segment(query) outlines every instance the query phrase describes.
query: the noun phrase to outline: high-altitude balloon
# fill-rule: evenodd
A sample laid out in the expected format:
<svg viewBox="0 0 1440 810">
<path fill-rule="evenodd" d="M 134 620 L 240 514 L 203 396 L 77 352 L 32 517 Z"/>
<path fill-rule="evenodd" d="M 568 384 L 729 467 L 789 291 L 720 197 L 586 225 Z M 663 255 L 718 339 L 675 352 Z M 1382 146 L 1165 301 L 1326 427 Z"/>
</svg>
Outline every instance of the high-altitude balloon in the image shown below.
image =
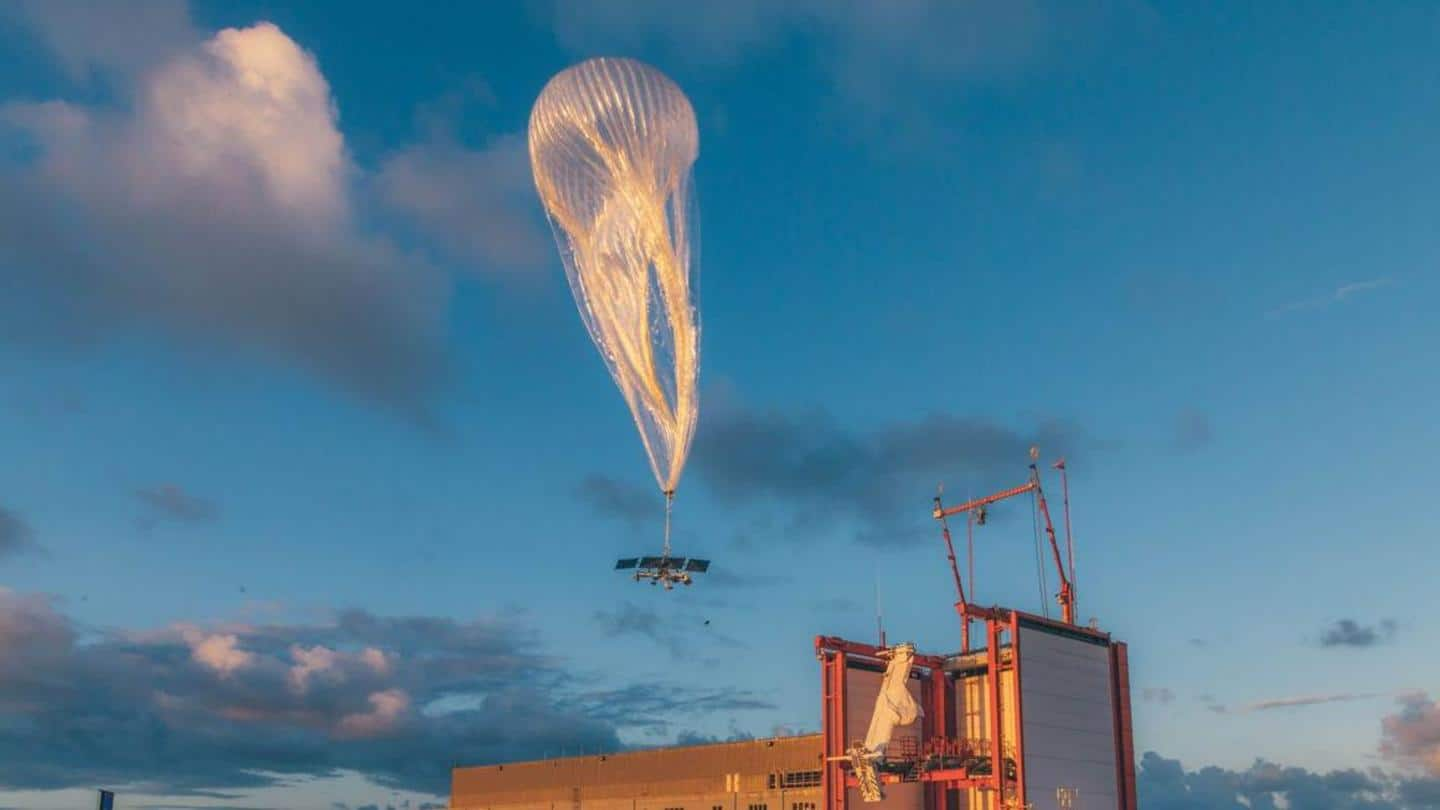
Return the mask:
<svg viewBox="0 0 1440 810">
<path fill-rule="evenodd" d="M 570 67 L 549 80 L 535 103 L 529 122 L 529 147 L 535 183 L 549 217 L 580 315 L 632 412 L 661 491 L 673 494 L 683 470 L 698 416 L 699 323 L 697 277 L 690 219 L 695 214 L 691 170 L 698 153 L 698 129 L 692 105 L 676 84 L 654 68 L 630 59 L 598 58 Z"/>
</svg>

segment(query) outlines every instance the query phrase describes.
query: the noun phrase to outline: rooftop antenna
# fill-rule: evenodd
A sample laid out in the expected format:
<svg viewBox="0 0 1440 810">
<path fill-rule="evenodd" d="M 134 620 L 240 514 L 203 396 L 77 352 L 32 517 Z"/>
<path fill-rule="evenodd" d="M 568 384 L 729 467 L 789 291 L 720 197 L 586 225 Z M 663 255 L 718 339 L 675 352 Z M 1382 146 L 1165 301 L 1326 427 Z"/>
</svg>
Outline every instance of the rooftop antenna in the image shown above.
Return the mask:
<svg viewBox="0 0 1440 810">
<path fill-rule="evenodd" d="M 883 614 L 877 575 L 874 581 L 874 587 L 875 605 L 879 647 L 883 648 L 887 647 L 886 638 L 883 622 Z"/>
</svg>

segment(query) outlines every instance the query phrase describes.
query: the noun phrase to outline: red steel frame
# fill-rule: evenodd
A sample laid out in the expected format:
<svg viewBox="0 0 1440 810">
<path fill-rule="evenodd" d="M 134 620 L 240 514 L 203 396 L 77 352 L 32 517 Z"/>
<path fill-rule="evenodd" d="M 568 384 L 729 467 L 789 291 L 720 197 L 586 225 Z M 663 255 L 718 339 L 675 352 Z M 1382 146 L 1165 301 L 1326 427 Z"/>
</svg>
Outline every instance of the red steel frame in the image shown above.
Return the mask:
<svg viewBox="0 0 1440 810">
<path fill-rule="evenodd" d="M 964 767 L 920 770 L 913 778 L 923 784 L 925 810 L 949 810 L 948 791 L 971 789 L 994 791 L 1002 808 L 1027 808 L 1020 640 L 1021 622 L 1089 637 L 1109 647 L 1116 748 L 1119 810 L 1137 810 L 1127 646 L 1099 631 L 1075 625 L 1074 546 L 1070 523 L 1068 479 L 1064 458 L 1053 464 L 1062 477 L 1066 554 L 1062 555 L 1041 484 L 1038 466 L 1032 462 L 1027 483 L 947 508 L 935 497 L 933 515 L 940 523 L 957 595 L 954 607 L 961 620 L 961 656 L 969 654 L 971 622 L 985 622 L 985 689 L 988 708 L 990 763 L 988 774 L 972 774 Z M 987 504 L 1034 492 L 1059 578 L 1060 621 L 999 607 L 982 607 L 972 604 L 963 584 L 946 518 L 964 513 L 972 527 Z M 814 642 L 822 666 L 824 759 L 822 776 L 825 810 L 848 810 L 848 788 L 859 784 L 847 769 L 850 741 L 846 741 L 846 685 L 849 662 L 852 657 L 882 668 L 886 662 L 882 647 L 819 635 Z M 938 743 L 941 751 L 971 750 L 956 725 L 956 687 L 944 670 L 945 656 L 916 654 L 914 666 L 929 673 L 922 675 L 921 739 Z M 1001 674 L 1013 669 L 1013 707 L 1002 702 Z M 1014 740 L 1005 740 L 1006 711 L 1014 712 Z M 1005 751 L 1008 742 L 1014 753 L 1014 777 L 1008 778 Z M 906 781 L 900 774 L 880 773 L 881 783 Z M 1009 646 L 1009 663 L 1001 651 Z M 1038 451 L 1032 450 L 1032 460 L 1038 461 Z"/>
<path fill-rule="evenodd" d="M 1133 733 L 1128 665 L 1128 648 L 1126 644 L 1118 642 L 1111 646 L 1112 699 L 1116 724 L 1118 784 L 1120 788 L 1120 810 L 1137 810 L 1137 802 Z"/>
<path fill-rule="evenodd" d="M 850 659 L 857 658 L 877 666 L 885 665 L 881 647 L 832 637 L 820 636 L 815 639 L 817 655 L 822 664 L 824 767 L 822 773 L 822 786 L 826 810 L 846 810 L 847 798 L 846 788 L 857 786 L 857 780 L 844 767 L 849 743 L 846 739 L 846 678 Z M 924 709 L 920 732 L 921 740 L 956 740 L 954 688 L 944 671 L 945 656 L 917 654 L 913 662 L 914 667 L 927 671 L 921 677 L 921 703 Z M 945 789 L 982 787 L 990 783 L 990 777 L 975 777 L 962 768 L 921 772 L 920 781 L 927 784 L 925 802 L 927 810 L 947 810 Z M 880 774 L 882 783 L 895 783 L 902 780 L 897 774 Z"/>
<path fill-rule="evenodd" d="M 963 767 L 920 771 L 916 779 L 925 786 L 924 810 L 948 810 L 947 791 L 973 789 L 996 791 L 1002 808 L 1023 808 L 1028 805 L 1025 776 L 1024 706 L 1021 697 L 1020 623 L 1089 636 L 1108 645 L 1110 651 L 1112 696 L 1115 713 L 1119 810 L 1136 810 L 1134 760 L 1127 649 L 1123 643 L 1110 641 L 1109 634 L 1018 611 L 994 607 L 971 611 L 986 622 L 985 685 L 988 706 L 990 773 L 972 774 Z M 824 758 L 822 776 L 825 810 L 849 810 L 847 789 L 859 784 L 848 768 L 846 725 L 849 708 L 846 702 L 847 670 L 853 658 L 878 667 L 886 663 L 879 646 L 820 635 L 814 642 L 822 666 Z M 965 744 L 956 722 L 957 688 L 944 671 L 945 656 L 916 654 L 913 665 L 921 672 L 921 703 L 924 709 L 919 738 L 958 748 Z M 1002 697 L 1001 674 L 1013 669 L 1012 703 Z M 1005 732 L 1005 711 L 1015 712 L 1013 740 Z M 1014 753 L 1014 777 L 1007 777 L 1006 748 Z M 881 773 L 882 784 L 904 781 L 899 774 Z M 1009 649 L 1008 661 L 1001 651 Z"/>
<path fill-rule="evenodd" d="M 970 527 L 974 526 L 977 512 L 983 514 L 983 507 L 1003 500 L 1034 492 L 1037 509 L 1041 515 L 1059 582 L 1059 591 L 1056 595 L 1064 623 L 1073 625 L 1075 621 L 1075 594 L 1073 582 L 1074 560 L 1069 518 L 1068 480 L 1063 458 L 1054 465 L 1061 471 L 1064 491 L 1066 542 L 1069 559 L 1068 572 L 1053 525 L 1042 485 L 1037 464 L 1031 463 L 1029 480 L 1024 484 L 950 507 L 943 506 L 939 496 L 935 497 L 932 515 L 940 523 L 957 595 L 954 606 L 961 619 L 961 652 L 969 651 L 971 621 L 977 619 L 989 620 L 988 611 L 974 605 L 969 601 L 973 594 L 967 596 L 959 571 L 947 518 L 961 514 L 965 514 Z"/>
</svg>

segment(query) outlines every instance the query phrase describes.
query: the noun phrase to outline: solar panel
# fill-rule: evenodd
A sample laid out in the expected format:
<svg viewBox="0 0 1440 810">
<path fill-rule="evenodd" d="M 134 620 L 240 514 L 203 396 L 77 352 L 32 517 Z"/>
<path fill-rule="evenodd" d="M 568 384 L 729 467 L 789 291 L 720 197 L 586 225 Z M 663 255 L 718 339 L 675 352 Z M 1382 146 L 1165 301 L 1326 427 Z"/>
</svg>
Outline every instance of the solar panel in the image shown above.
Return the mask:
<svg viewBox="0 0 1440 810">
<path fill-rule="evenodd" d="M 636 568 L 638 562 L 637 558 L 623 558 L 618 560 L 615 565 L 615 570 L 623 570 Z"/>
<path fill-rule="evenodd" d="M 664 562 L 666 562 L 665 558 L 659 557 L 641 557 L 638 564 L 642 568 L 660 568 Z"/>
<path fill-rule="evenodd" d="M 691 558 L 686 561 L 684 568 L 685 571 L 703 573 L 707 571 L 710 565 L 710 560 Z"/>
</svg>

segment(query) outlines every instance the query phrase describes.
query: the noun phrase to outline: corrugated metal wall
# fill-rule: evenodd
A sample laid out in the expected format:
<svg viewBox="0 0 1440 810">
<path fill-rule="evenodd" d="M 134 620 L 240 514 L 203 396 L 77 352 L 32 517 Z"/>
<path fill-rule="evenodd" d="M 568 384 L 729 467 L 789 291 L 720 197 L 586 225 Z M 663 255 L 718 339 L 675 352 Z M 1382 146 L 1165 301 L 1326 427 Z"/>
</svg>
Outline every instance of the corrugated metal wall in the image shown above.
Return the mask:
<svg viewBox="0 0 1440 810">
<path fill-rule="evenodd" d="M 823 748 L 819 734 L 803 736 L 507 764 L 457 768 L 453 771 L 451 807 L 467 810 L 816 810 L 820 803 L 819 773 Z"/>
<path fill-rule="evenodd" d="M 1034 810 L 1096 810 L 1120 807 L 1116 762 L 1115 715 L 1112 697 L 1109 646 L 1022 624 L 1020 631 L 1021 685 L 1027 801 Z"/>
</svg>

